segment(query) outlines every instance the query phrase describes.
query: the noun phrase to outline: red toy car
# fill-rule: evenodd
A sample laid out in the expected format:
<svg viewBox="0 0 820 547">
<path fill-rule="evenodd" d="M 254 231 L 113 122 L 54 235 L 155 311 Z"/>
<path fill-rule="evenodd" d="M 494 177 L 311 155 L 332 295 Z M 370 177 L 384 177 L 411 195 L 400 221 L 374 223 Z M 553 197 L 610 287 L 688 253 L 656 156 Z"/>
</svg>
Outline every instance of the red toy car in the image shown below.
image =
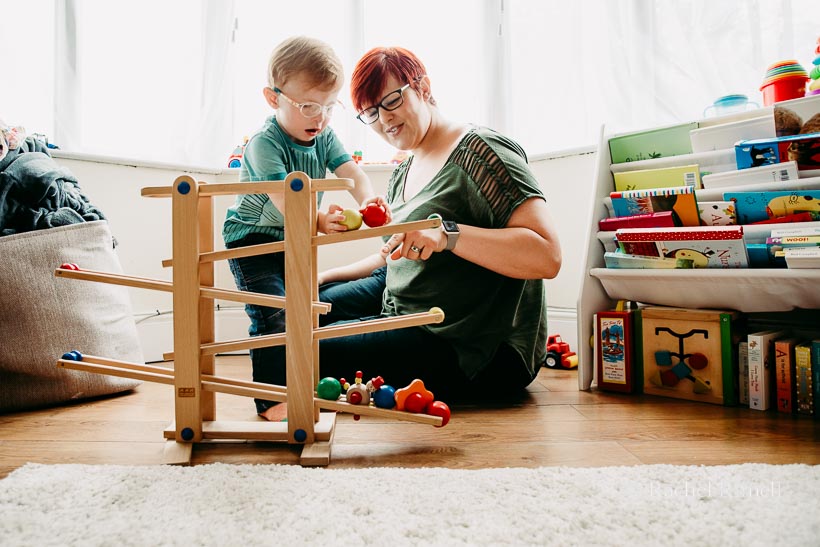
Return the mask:
<svg viewBox="0 0 820 547">
<path fill-rule="evenodd" d="M 563 342 L 561 336 L 557 334 L 548 336 L 547 348 L 547 353 L 544 364 L 549 368 L 558 368 L 559 365 L 564 368 L 573 368 L 577 367 L 578 359 L 576 352 L 571 351 L 568 343 Z"/>
</svg>

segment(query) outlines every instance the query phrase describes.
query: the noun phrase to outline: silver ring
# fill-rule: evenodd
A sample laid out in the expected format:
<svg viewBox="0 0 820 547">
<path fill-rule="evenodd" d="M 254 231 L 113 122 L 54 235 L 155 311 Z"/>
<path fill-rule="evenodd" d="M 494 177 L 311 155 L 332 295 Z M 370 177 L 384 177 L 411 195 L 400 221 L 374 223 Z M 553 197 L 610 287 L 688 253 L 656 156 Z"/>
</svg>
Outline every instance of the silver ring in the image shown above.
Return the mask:
<svg viewBox="0 0 820 547">
<path fill-rule="evenodd" d="M 411 245 L 410 248 L 410 250 L 415 252 L 419 254 L 421 249 L 414 245 Z"/>
</svg>

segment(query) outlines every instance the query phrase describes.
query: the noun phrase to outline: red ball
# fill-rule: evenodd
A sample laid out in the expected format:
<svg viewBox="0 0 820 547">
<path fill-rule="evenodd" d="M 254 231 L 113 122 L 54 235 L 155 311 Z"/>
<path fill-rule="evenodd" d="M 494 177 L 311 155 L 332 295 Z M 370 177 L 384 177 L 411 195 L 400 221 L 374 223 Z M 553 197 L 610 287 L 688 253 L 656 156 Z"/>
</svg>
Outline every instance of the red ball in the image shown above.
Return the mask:
<svg viewBox="0 0 820 547">
<path fill-rule="evenodd" d="M 423 397 L 421 393 L 415 392 L 409 394 L 405 400 L 404 410 L 409 412 L 416 413 L 420 413 L 424 411 L 425 406 L 425 402 Z"/>
<path fill-rule="evenodd" d="M 371 203 L 359 211 L 365 224 L 370 227 L 378 227 L 384 225 L 387 220 L 387 216 L 385 208 L 381 205 L 375 203 Z"/>
<path fill-rule="evenodd" d="M 441 401 L 433 401 L 427 406 L 426 413 L 430 415 L 442 417 L 442 422 L 441 426 L 436 427 L 442 427 L 446 425 L 449 421 L 451 413 L 449 408 L 447 404 Z"/>
</svg>

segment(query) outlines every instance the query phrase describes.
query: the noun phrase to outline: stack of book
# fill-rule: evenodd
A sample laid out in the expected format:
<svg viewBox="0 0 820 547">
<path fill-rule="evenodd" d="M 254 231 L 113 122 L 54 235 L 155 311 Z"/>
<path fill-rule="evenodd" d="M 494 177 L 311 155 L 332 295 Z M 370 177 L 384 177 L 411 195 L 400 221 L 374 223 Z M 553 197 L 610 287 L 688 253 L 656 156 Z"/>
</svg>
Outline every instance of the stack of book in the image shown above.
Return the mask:
<svg viewBox="0 0 820 547">
<path fill-rule="evenodd" d="M 741 268 L 748 267 L 748 257 L 743 238 L 743 228 L 739 226 L 722 226 L 702 227 L 646 228 L 627 228 L 617 230 L 615 235 L 620 253 L 606 253 L 605 258 L 608 267 L 707 268 Z M 632 262 L 637 265 L 629 266 Z"/>
<path fill-rule="evenodd" d="M 766 239 L 767 252 L 772 266 L 785 266 L 793 269 L 820 268 L 820 227 L 803 227 L 801 228 L 776 228 L 771 230 L 771 236 Z"/>
</svg>

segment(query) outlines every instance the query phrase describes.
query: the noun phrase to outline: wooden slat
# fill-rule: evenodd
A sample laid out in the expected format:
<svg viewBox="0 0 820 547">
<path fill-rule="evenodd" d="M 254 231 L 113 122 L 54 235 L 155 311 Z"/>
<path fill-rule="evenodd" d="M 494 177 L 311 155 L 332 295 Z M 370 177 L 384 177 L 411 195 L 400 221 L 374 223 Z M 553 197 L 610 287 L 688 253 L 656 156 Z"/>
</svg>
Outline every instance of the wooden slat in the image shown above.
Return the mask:
<svg viewBox="0 0 820 547">
<path fill-rule="evenodd" d="M 313 245 L 323 245 L 358 240 L 375 237 L 379 237 L 412 231 L 440 227 L 441 221 L 437 218 L 401 223 L 372 228 L 362 228 L 362 229 L 330 234 L 316 235 L 312 238 Z"/>
<path fill-rule="evenodd" d="M 198 204 L 198 222 L 199 256 L 212 252 L 214 247 L 213 197 L 200 197 Z M 199 340 L 200 346 L 215 342 L 215 322 L 214 299 L 203 297 L 199 299 Z M 204 392 L 201 396 L 201 419 L 211 421 L 216 419 L 216 409 L 215 396 L 213 392 Z M 200 287 L 213 287 L 215 282 L 213 261 L 204 263 L 199 259 L 199 281 Z M 200 373 L 204 375 L 213 375 L 215 370 L 215 355 L 200 353 Z M 206 187 L 201 184 L 200 188 Z"/>
<path fill-rule="evenodd" d="M 259 305 L 280 308 L 286 308 L 287 304 L 284 297 L 274 296 L 264 294 L 245 291 L 233 290 L 217 288 L 200 288 L 201 295 L 212 298 Z M 330 311 L 331 305 L 327 303 L 317 302 L 312 303 L 313 309 L 316 313 L 326 313 Z"/>
<path fill-rule="evenodd" d="M 286 369 L 288 388 L 288 421 L 290 442 L 315 443 L 313 397 L 316 381 L 313 376 L 312 333 L 313 318 L 311 260 L 311 238 L 316 232 L 316 219 L 310 202 L 315 199 L 311 191 L 311 180 L 304 172 L 292 172 L 286 179 L 285 208 L 286 255 L 285 268 L 285 291 L 289 304 L 286 315 L 286 331 L 288 336 L 286 347 Z M 305 436 L 297 438 L 297 434 Z"/>
<path fill-rule="evenodd" d="M 73 279 L 101 282 L 109 284 L 169 292 L 173 292 L 173 286 L 172 282 L 161 280 L 90 270 L 71 270 L 59 268 L 55 270 L 55 276 Z"/>
<path fill-rule="evenodd" d="M 261 255 L 284 251 L 284 241 L 277 241 L 268 243 L 253 245 L 231 249 L 200 254 L 200 263 L 206 263 L 229 259 Z M 173 259 L 167 259 L 162 261 L 162 267 L 173 267 Z"/>
<path fill-rule="evenodd" d="M 211 184 L 201 190 L 199 195 L 204 196 L 253 194 L 283 193 L 284 189 L 284 181 L 259 181 L 257 182 L 246 182 Z M 353 179 L 340 178 L 336 179 L 316 179 L 312 181 L 312 192 L 318 192 L 347 190 L 353 187 Z M 172 197 L 172 187 L 163 186 L 161 187 L 143 187 L 140 194 L 144 197 Z"/>
<path fill-rule="evenodd" d="M 441 426 L 443 420 L 441 417 L 424 414 L 419 414 L 380 408 L 373 406 L 355 405 L 340 401 L 331 401 L 315 398 L 314 403 L 318 409 L 333 410 L 356 415 L 389 418 L 394 420 L 424 424 L 436 426 Z"/>
<path fill-rule="evenodd" d="M 348 336 L 365 333 L 399 329 L 428 324 L 441 323 L 444 319 L 444 313 L 440 310 L 431 310 L 430 312 L 426 312 L 386 318 L 381 318 L 365 321 L 320 327 L 314 331 L 314 339 L 318 340 Z"/>
</svg>

